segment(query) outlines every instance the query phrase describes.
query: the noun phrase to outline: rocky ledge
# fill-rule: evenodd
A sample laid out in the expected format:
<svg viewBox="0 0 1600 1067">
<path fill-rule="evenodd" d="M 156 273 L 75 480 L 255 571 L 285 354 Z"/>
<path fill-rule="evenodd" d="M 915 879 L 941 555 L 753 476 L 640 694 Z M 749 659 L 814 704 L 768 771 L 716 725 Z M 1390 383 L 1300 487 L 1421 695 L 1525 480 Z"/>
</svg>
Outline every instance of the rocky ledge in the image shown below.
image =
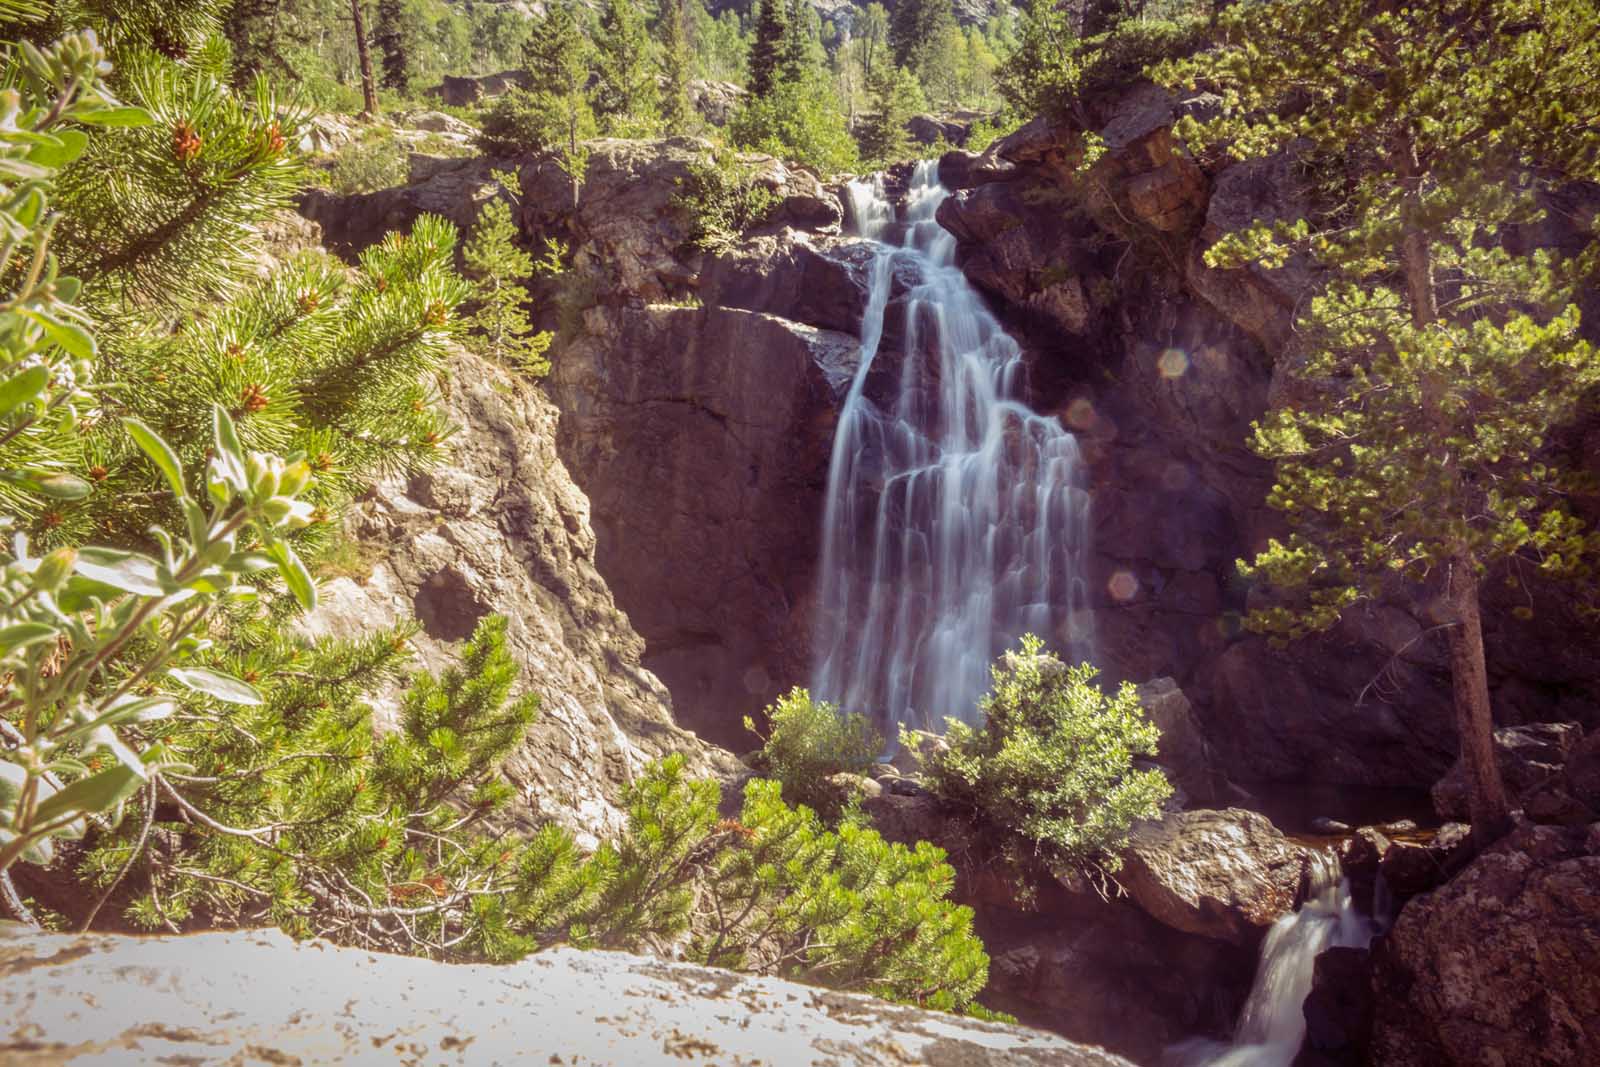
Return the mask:
<svg viewBox="0 0 1600 1067">
<path fill-rule="evenodd" d="M 52 935 L 0 923 L 0 1053 L 0 1061 L 21 1067 L 69 1063 L 223 1063 L 576 1064 L 599 1067 L 681 1062 L 780 1067 L 922 1064 L 926 1067 L 1130 1067 L 1122 1058 L 1038 1032 L 897 1005 L 862 996 L 618 953 L 556 949 L 508 966 L 454 965 L 295 941 L 276 931 L 247 931 L 168 938 Z"/>
</svg>

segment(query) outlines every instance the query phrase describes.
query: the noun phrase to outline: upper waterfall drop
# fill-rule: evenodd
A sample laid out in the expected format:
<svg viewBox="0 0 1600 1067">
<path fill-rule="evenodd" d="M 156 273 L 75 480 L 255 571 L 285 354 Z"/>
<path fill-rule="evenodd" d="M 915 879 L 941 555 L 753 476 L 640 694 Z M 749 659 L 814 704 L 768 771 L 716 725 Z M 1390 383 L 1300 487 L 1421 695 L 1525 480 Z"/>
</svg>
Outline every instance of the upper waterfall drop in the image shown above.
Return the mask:
<svg viewBox="0 0 1600 1067">
<path fill-rule="evenodd" d="M 860 360 L 844 403 L 833 443 L 824 515 L 812 692 L 819 698 L 879 718 L 892 741 L 900 726 L 937 730 L 947 716 L 974 722 L 994 658 L 1031 631 L 1071 662 L 1092 658 L 1092 622 L 1083 570 L 1089 539 L 1089 500 L 1077 441 L 1056 419 L 1035 413 L 1019 397 L 1025 370 L 1021 347 L 1002 328 L 955 262 L 956 240 L 934 217 L 949 192 L 939 183 L 936 161 L 917 163 L 898 217 L 880 176 L 849 183 L 848 208 L 854 231 L 878 245 L 870 267 L 870 292 L 862 323 Z M 887 326 L 904 328 L 898 353 L 881 352 Z"/>
</svg>

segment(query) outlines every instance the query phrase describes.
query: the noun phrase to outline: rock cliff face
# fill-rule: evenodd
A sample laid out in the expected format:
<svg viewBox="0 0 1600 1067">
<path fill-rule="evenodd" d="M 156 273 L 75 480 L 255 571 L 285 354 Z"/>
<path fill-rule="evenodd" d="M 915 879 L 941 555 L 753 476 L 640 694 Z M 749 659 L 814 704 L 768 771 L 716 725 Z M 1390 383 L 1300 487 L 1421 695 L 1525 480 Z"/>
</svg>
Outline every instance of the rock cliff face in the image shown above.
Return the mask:
<svg viewBox="0 0 1600 1067">
<path fill-rule="evenodd" d="M 680 140 L 650 143 L 597 142 L 576 209 L 561 204 L 571 187 L 551 160 L 534 160 L 521 174 L 529 210 L 523 225 L 536 236 L 564 235 L 576 250 L 565 286 L 568 326 L 547 387 L 561 413 L 559 451 L 593 505 L 600 568 L 647 644 L 644 663 L 670 687 L 680 720 L 712 740 L 748 746 L 739 721 L 805 678 L 810 654 L 809 603 L 837 398 L 848 383 L 857 353 L 863 259 L 837 238 L 841 205 L 809 175 L 767 162 L 761 179 L 781 198 L 768 233 L 753 236 L 735 253 L 716 259 L 686 250 L 687 224 L 674 202 L 678 182 L 704 144 Z"/>
<path fill-rule="evenodd" d="M 1108 153 L 1085 174 L 1078 174 L 1078 131 L 1037 120 L 979 156 L 957 152 L 943 157 L 940 173 L 961 191 L 943 204 L 939 221 L 958 236 L 965 271 L 1028 342 L 1037 404 L 1057 410 L 1086 446 L 1094 470 L 1095 556 L 1093 582 L 1102 664 L 1111 674 L 1139 681 L 1170 674 L 1191 698 L 1228 773 L 1242 781 L 1316 781 L 1361 785 L 1428 786 L 1449 768 L 1455 755 L 1443 637 L 1433 630 L 1426 597 L 1399 597 L 1354 611 L 1331 633 L 1280 651 L 1240 629 L 1251 598 L 1233 565 L 1284 531 L 1279 517 L 1262 506 L 1271 471 L 1245 449 L 1251 421 L 1289 387 L 1280 369 L 1295 309 L 1316 278 L 1309 263 L 1295 258 L 1276 271 L 1212 269 L 1201 258 L 1209 244 L 1256 219 L 1293 219 L 1309 202 L 1291 157 L 1203 166 L 1189 158 L 1170 133 L 1177 116 L 1211 109 L 1207 96 L 1178 100 L 1146 83 L 1087 103 Z M 1506 723 L 1572 719 L 1595 726 L 1600 684 L 1596 643 L 1566 636 L 1581 626 L 1561 590 L 1533 589 L 1535 621 L 1516 621 L 1496 582 L 1486 583 L 1487 639 L 1497 715 Z M 1557 246 L 1567 240 L 1556 224 L 1528 241 Z"/>
<path fill-rule="evenodd" d="M 589 840 L 621 825 L 615 801 L 621 788 L 647 762 L 673 752 L 684 752 L 698 773 L 732 772 L 732 759 L 674 723 L 670 694 L 640 662 L 645 645 L 615 604 L 596 564 L 589 502 L 575 486 L 554 450 L 556 411 L 538 390 L 477 357 L 461 352 L 450 365 L 447 410 L 460 430 L 450 441 L 450 458 L 436 470 L 417 477 L 383 481 L 353 507 L 348 522 L 367 559 L 354 573 L 323 581 L 320 609 L 303 624 L 309 633 L 347 635 L 414 616 L 424 628 L 415 643 L 422 663 L 437 670 L 453 661 L 453 644 L 469 636 L 478 620 L 491 612 L 508 616 L 510 649 L 523 668 L 521 685 L 540 694 L 542 710 L 526 745 L 507 762 L 506 773 L 528 801 L 519 814 L 531 823 L 554 818 Z"/>
<path fill-rule="evenodd" d="M 1443 1063 L 1572 1065 L 1600 1063 L 1600 822 L 1574 828 L 1525 824 L 1442 887 L 1409 903 L 1375 954 L 1374 1002 L 1377 1006 L 1370 1061 L 1392 1067 L 1419 1067 Z"/>
<path fill-rule="evenodd" d="M 1131 1067 L 1127 1060 L 1042 1033 L 901 1006 L 861 996 L 617 953 L 556 949 L 508 966 L 460 966 L 294 941 L 273 930 L 145 939 L 48 935 L 0 923 L 0 1060 L 21 1067 L 78 1063 L 289 1064 L 581 1064 L 587 1067 L 627 1067 L 674 1062 L 783 1067 Z"/>
</svg>

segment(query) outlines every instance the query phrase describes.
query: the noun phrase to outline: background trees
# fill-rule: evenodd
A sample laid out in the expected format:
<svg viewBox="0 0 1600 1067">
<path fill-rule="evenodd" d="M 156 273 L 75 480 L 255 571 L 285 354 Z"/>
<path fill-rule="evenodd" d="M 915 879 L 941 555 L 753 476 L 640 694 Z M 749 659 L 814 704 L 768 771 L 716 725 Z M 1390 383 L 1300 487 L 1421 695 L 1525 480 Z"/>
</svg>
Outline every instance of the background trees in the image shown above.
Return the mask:
<svg viewBox="0 0 1600 1067">
<path fill-rule="evenodd" d="M 1260 225 L 1206 253 L 1211 264 L 1280 263 L 1293 251 L 1308 251 L 1328 272 L 1327 281 L 1302 315 L 1293 368 L 1300 387 L 1294 405 L 1272 410 L 1256 428 L 1255 447 L 1277 463 L 1278 483 L 1269 500 L 1289 516 L 1295 534 L 1270 546 L 1248 569 L 1286 600 L 1252 615 L 1252 626 L 1291 636 L 1327 626 L 1359 598 L 1381 595 L 1389 578 L 1419 582 L 1448 641 L 1461 753 L 1472 781 L 1474 834 L 1489 841 L 1508 826 L 1507 802 L 1496 764 L 1478 592 L 1490 569 L 1508 564 L 1558 577 L 1573 578 L 1600 546 L 1567 510 L 1568 474 L 1546 451 L 1551 429 L 1571 419 L 1585 390 L 1600 382 L 1600 357 L 1580 336 L 1567 273 L 1546 254 L 1517 255 L 1499 239 L 1506 226 L 1538 215 L 1540 191 L 1553 182 L 1600 176 L 1600 86 L 1592 76 L 1600 14 L 1587 3 L 1502 0 L 1389 9 L 1354 0 L 1301 0 L 1233 9 L 1222 18 L 1232 44 L 1161 68 L 1156 76 L 1172 86 L 1212 85 L 1226 94 L 1224 112 L 1207 123 L 1186 119 L 1180 131 L 1196 147 L 1218 146 L 1240 159 L 1291 150 L 1309 161 L 1339 159 L 1351 180 L 1324 189 L 1330 200 L 1320 216 L 1280 226 Z"/>
</svg>

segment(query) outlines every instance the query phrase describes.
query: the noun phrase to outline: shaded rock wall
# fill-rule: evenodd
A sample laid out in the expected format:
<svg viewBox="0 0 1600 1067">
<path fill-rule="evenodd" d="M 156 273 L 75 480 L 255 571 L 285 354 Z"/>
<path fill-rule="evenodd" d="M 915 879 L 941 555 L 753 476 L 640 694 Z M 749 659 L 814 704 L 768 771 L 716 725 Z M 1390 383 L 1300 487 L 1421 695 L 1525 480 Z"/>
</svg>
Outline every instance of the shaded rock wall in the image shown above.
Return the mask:
<svg viewBox="0 0 1600 1067">
<path fill-rule="evenodd" d="M 293 941 L 277 931 L 247 931 L 166 938 L 49 935 L 0 923 L 0 1016 L 0 1060 L 18 1067 L 117 1062 L 212 1064 L 271 1063 L 582 1064 L 588 1067 L 636 1067 L 660 1063 L 764 1064 L 779 1067 L 1130 1067 L 1124 1059 L 1046 1034 L 780 981 L 614 953 L 557 949 L 505 966 L 464 966 Z"/>
</svg>

